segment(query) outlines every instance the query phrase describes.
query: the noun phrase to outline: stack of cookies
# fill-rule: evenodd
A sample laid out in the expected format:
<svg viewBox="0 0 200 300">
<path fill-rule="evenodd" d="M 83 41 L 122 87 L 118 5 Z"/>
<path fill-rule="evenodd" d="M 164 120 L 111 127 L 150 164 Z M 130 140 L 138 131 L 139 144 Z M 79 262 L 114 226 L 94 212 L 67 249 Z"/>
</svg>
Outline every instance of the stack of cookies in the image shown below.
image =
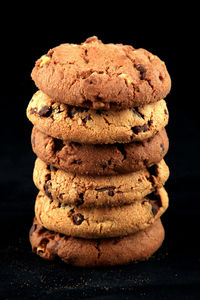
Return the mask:
<svg viewBox="0 0 200 300">
<path fill-rule="evenodd" d="M 37 156 L 33 174 L 34 183 L 39 190 L 35 204 L 35 218 L 29 234 L 33 252 L 44 258 L 52 260 L 57 256 L 67 263 L 78 266 L 101 266 L 123 264 L 148 259 L 161 245 L 164 238 L 164 231 L 160 218 L 168 206 L 168 195 L 163 187 L 169 175 L 169 169 L 163 159 L 168 149 L 168 139 L 165 128 L 168 122 L 168 111 L 164 97 L 170 92 L 171 82 L 165 64 L 158 57 L 143 49 L 134 49 L 133 47 L 120 44 L 104 44 L 96 37 L 90 37 L 82 45 L 70 44 L 63 44 L 52 49 L 38 60 L 32 72 L 32 77 L 39 90 L 34 94 L 27 108 L 27 117 L 34 125 L 32 133 L 32 147 Z"/>
</svg>

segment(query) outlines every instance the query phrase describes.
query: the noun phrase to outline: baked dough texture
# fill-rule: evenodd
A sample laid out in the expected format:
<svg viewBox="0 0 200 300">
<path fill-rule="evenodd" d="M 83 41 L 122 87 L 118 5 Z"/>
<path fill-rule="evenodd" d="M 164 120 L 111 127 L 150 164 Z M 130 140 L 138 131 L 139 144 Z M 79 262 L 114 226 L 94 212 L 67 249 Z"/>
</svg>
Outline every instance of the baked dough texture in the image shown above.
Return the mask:
<svg viewBox="0 0 200 300">
<path fill-rule="evenodd" d="M 33 96 L 27 108 L 27 117 L 39 130 L 55 138 L 75 142 L 89 144 L 101 144 L 128 143 L 134 141 L 139 141 L 147 139 L 153 136 L 167 125 L 169 116 L 165 100 L 161 100 L 153 103 L 138 107 L 137 109 L 128 109 L 117 111 L 101 111 L 74 107 L 56 102 L 45 94 L 38 90 Z"/>
<path fill-rule="evenodd" d="M 60 102 L 76 106 L 97 109 L 103 109 L 105 110 L 130 108 L 143 105 L 157 101 L 163 98 L 169 93 L 171 86 L 171 80 L 165 65 L 157 56 L 144 49 L 136 49 L 131 46 L 116 44 L 103 44 L 96 36 L 88 38 L 82 45 L 70 44 L 63 44 L 48 51 L 49 52 L 38 59 L 32 72 L 32 77 L 37 87 L 53 99 Z"/>
<path fill-rule="evenodd" d="M 165 183 L 169 176 L 169 169 L 164 160 L 160 161 L 158 164 L 154 165 L 149 168 L 126 174 L 107 176 L 97 176 L 77 175 L 53 168 L 37 158 L 35 164 L 33 175 L 33 179 L 36 187 L 47 195 L 51 200 L 55 200 L 68 205 L 74 205 L 80 207 L 86 207 L 117 206 L 134 202 L 136 200 L 141 199 L 152 192 L 156 189 L 162 187 Z"/>
<path fill-rule="evenodd" d="M 49 165 L 56 167 L 65 171 L 83 175 L 114 175 L 133 172 L 143 169 L 157 163 L 163 159 L 167 152 L 169 147 L 169 142 L 166 131 L 164 128 L 153 137 L 143 141 L 124 144 L 110 144 L 106 145 L 100 144 L 92 145 L 94 144 L 83 144 L 56 139 L 43 133 L 34 127 L 32 132 L 31 141 L 33 150 L 38 157 Z"/>
<path fill-rule="evenodd" d="M 166 210 L 168 206 L 168 196 L 166 191 L 163 187 L 156 190 L 155 193 L 148 195 L 142 199 L 129 204 L 115 207 L 103 207 L 81 208 L 71 205 L 66 205 L 50 199 L 43 193 L 40 191 L 36 199 L 35 206 L 35 214 L 38 221 L 41 225 L 50 230 L 61 233 L 66 235 L 88 239 L 92 239 L 116 237 L 129 235 L 141 230 L 143 230 L 155 222 Z"/>
<path fill-rule="evenodd" d="M 32 247 L 32 251 L 41 257 L 48 260 L 54 260 L 57 256 L 65 262 L 65 263 L 81 267 L 89 267 L 112 266 L 126 264 L 133 262 L 136 262 L 148 259 L 162 244 L 165 233 L 160 218 L 150 226 L 145 229 L 134 234 L 122 237 L 94 240 L 96 239 L 83 239 L 65 235 L 48 230 L 40 225 L 40 224 L 35 217 L 30 232 L 30 242 Z"/>
</svg>

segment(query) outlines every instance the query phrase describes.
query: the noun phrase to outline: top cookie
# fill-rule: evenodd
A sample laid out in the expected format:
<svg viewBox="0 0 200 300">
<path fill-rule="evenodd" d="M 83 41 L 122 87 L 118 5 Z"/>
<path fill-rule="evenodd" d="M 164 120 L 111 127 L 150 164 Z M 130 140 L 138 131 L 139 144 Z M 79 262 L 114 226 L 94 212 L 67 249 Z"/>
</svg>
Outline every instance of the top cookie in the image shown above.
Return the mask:
<svg viewBox="0 0 200 300">
<path fill-rule="evenodd" d="M 171 86 L 171 80 L 164 63 L 156 56 L 144 49 L 135 49 L 131 46 L 119 44 L 103 44 L 96 36 L 88 38 L 82 45 L 70 44 L 63 44 L 48 51 L 48 53 L 37 60 L 31 75 L 37 87 L 53 99 L 58 102 L 64 103 L 76 106 L 105 110 L 114 109 L 118 110 L 152 103 L 162 99 L 169 93 Z"/>
</svg>

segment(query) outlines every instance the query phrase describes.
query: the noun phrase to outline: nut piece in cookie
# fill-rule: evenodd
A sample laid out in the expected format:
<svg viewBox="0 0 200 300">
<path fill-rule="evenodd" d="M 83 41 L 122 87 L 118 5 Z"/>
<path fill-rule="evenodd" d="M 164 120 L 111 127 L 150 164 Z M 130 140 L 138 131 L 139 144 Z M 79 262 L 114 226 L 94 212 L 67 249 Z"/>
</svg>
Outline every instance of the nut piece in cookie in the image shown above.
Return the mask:
<svg viewBox="0 0 200 300">
<path fill-rule="evenodd" d="M 43 65 L 47 63 L 48 61 L 49 63 L 50 57 L 46 55 L 43 55 L 40 59 L 41 62 L 40 62 L 39 66 L 42 67 L 43 67 Z"/>
</svg>

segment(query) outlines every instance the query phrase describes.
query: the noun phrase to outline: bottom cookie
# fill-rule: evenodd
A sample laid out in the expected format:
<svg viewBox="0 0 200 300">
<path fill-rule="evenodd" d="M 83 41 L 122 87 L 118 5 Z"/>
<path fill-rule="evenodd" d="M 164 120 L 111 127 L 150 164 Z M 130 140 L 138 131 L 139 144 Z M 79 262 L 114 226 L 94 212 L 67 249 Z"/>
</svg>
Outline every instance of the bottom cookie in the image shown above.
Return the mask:
<svg viewBox="0 0 200 300">
<path fill-rule="evenodd" d="M 128 236 L 105 239 L 86 239 L 71 237 L 62 234 L 47 230 L 39 224 L 36 218 L 34 218 L 33 224 L 30 230 L 30 242 L 32 247 L 32 251 L 45 259 L 54 260 L 56 256 L 60 257 L 65 263 L 76 266 L 85 267 L 108 266 L 121 265 L 144 260 L 149 258 L 161 246 L 164 239 L 164 229 L 160 220 L 161 219 L 156 220 L 153 224 L 144 230 L 140 231 Z"/>
</svg>

